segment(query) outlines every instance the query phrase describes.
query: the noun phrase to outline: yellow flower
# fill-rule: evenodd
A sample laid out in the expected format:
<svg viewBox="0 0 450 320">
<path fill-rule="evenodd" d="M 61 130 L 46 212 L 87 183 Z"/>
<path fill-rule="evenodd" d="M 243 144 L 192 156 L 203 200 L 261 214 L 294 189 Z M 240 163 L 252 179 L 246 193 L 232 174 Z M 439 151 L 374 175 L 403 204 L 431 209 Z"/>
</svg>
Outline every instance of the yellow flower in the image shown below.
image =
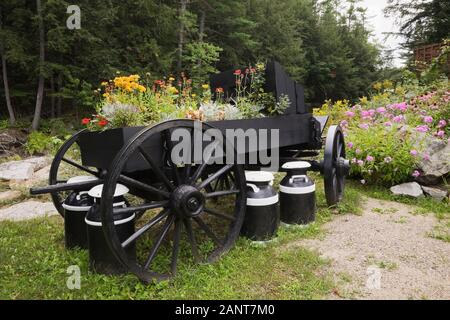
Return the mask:
<svg viewBox="0 0 450 320">
<path fill-rule="evenodd" d="M 364 97 L 359 98 L 360 102 L 360 104 L 364 105 L 368 103 L 368 98 L 366 96 L 362 96 Z"/>
<path fill-rule="evenodd" d="M 209 89 L 209 85 L 207 84 L 203 84 L 202 87 L 204 90 L 208 90 Z"/>
<path fill-rule="evenodd" d="M 170 77 L 169 80 L 170 81 L 174 81 L 177 80 L 173 77 Z"/>
<path fill-rule="evenodd" d="M 195 93 L 191 95 L 194 99 L 197 95 Z"/>
<path fill-rule="evenodd" d="M 393 87 L 393 83 L 389 80 L 385 80 L 383 83 L 383 87 L 386 89 L 391 89 Z"/>
<path fill-rule="evenodd" d="M 103 82 L 102 81 L 101 86 L 107 86 L 108 84 L 108 82 Z"/>
<path fill-rule="evenodd" d="M 373 85 L 373 87 L 376 91 L 380 91 L 381 90 L 383 86 L 382 83 L 378 83 L 380 82 L 376 83 Z"/>
<path fill-rule="evenodd" d="M 138 88 L 139 91 L 142 92 L 146 92 L 147 89 L 145 89 L 147 88 L 141 85 L 139 85 Z"/>
<path fill-rule="evenodd" d="M 179 93 L 178 89 L 172 86 L 169 86 L 168 89 L 169 93 L 173 94 L 177 94 Z"/>
</svg>

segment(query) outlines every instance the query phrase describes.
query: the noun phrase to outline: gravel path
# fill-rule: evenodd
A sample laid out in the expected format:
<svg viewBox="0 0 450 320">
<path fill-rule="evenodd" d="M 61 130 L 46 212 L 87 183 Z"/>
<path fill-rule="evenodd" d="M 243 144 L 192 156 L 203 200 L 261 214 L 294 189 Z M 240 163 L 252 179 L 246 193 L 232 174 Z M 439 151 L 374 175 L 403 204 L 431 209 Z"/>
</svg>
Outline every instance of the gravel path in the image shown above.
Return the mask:
<svg viewBox="0 0 450 320">
<path fill-rule="evenodd" d="M 306 240 L 292 244 L 294 246 L 301 246 L 317 250 L 322 256 L 331 260 L 331 268 L 339 287 L 329 299 L 450 299 L 450 243 L 431 238 L 427 235 L 439 221 L 431 214 L 427 215 L 414 215 L 414 208 L 402 204 L 372 199 L 365 199 L 364 212 L 361 216 L 353 215 L 339 216 L 324 226 L 327 232 L 323 239 Z"/>
</svg>

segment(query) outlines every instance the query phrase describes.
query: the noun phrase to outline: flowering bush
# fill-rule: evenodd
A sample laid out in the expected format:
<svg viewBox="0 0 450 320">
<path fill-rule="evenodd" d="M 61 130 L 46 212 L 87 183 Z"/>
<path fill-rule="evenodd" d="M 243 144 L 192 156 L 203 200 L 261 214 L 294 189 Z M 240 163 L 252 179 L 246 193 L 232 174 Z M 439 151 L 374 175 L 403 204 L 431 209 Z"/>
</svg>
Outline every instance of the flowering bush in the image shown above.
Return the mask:
<svg viewBox="0 0 450 320">
<path fill-rule="evenodd" d="M 338 101 L 334 103 L 327 101 L 317 113 L 331 115 L 331 123 L 340 123 L 344 131 L 347 143 L 347 158 L 351 159 L 352 167 L 352 175 L 359 178 L 368 183 L 377 183 L 390 185 L 407 181 L 421 175 L 417 167 L 419 161 L 428 159 L 429 155 L 425 153 L 424 142 L 426 137 L 433 137 L 448 140 L 450 136 L 450 95 L 448 80 L 442 80 L 429 87 L 421 86 L 417 83 L 411 83 L 395 88 L 390 81 L 374 84 L 374 93 L 370 98 L 364 97 L 360 99 L 358 104 L 351 106 L 348 101 Z"/>
<path fill-rule="evenodd" d="M 91 118 L 84 118 L 81 123 L 92 130 L 100 130 L 121 127 L 147 125 L 170 119 L 185 118 L 207 121 L 252 118 L 281 114 L 290 105 L 289 97 L 282 97 L 277 102 L 272 93 L 264 93 L 264 80 L 265 64 L 259 64 L 255 67 L 251 66 L 242 70 L 238 69 L 234 73 L 236 77 L 236 93 L 230 97 L 225 97 L 223 88 L 214 88 L 215 94 L 214 101 L 209 84 L 203 84 L 198 87 L 193 87 L 192 81 L 182 74 L 179 81 L 172 77 L 164 80 L 151 81 L 147 78 L 143 80 L 137 75 L 119 76 L 108 82 L 103 82 L 101 89 L 96 90 L 97 94 L 101 95 L 101 100 L 96 108 L 97 113 Z"/>
</svg>

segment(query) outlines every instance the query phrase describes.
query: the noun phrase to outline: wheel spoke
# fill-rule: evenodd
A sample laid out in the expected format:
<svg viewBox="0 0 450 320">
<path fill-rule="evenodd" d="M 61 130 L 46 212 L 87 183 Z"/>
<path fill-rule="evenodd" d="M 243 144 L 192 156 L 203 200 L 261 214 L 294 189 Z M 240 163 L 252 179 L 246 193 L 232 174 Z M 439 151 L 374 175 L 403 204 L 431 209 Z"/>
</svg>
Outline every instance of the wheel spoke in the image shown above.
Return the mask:
<svg viewBox="0 0 450 320">
<path fill-rule="evenodd" d="M 189 183 L 195 183 L 202 175 L 210 160 L 215 149 L 219 143 L 219 141 L 215 141 L 213 146 L 211 148 L 209 154 L 208 154 L 206 159 L 203 160 L 202 164 L 198 167 L 196 171 L 189 181 Z"/>
<path fill-rule="evenodd" d="M 207 198 L 214 198 L 231 195 L 238 194 L 240 193 L 240 190 L 234 189 L 233 190 L 219 191 L 211 193 L 208 193 L 204 196 Z"/>
<path fill-rule="evenodd" d="M 196 263 L 199 263 L 201 259 L 200 260 L 200 255 L 199 255 L 197 246 L 196 242 L 195 237 L 190 219 L 184 219 L 183 222 L 185 226 L 188 237 L 188 239 L 190 243 L 193 256 Z"/>
<path fill-rule="evenodd" d="M 146 232 L 161 221 L 168 216 L 169 212 L 170 211 L 166 209 L 166 210 L 161 211 L 158 215 L 153 218 L 141 228 L 137 231 L 124 242 L 122 243 L 122 247 L 125 248 L 129 246 L 130 244 L 134 242 L 139 238 Z"/>
<path fill-rule="evenodd" d="M 210 227 L 206 225 L 202 219 L 198 217 L 193 217 L 194 220 L 199 226 L 207 235 L 209 237 L 217 244 L 215 245 L 221 246 L 222 244 L 220 240 L 219 239 L 210 228 Z"/>
<path fill-rule="evenodd" d="M 122 208 L 114 208 L 114 214 L 121 214 L 134 213 L 140 211 L 144 211 L 152 209 L 157 209 L 161 208 L 166 207 L 169 205 L 168 201 L 163 201 L 165 202 L 158 202 L 145 204 L 137 206 L 134 206 Z"/>
<path fill-rule="evenodd" d="M 185 164 L 183 178 L 183 182 L 186 183 L 188 182 L 190 177 L 192 165 L 190 164 Z"/>
<path fill-rule="evenodd" d="M 166 145 L 168 149 L 168 157 L 167 157 L 170 163 L 170 167 L 171 167 L 174 180 L 176 185 L 180 185 L 180 178 L 177 165 L 172 161 L 171 154 L 173 148 L 173 144 L 171 140 L 171 137 L 170 130 L 166 130 L 165 132 L 164 130 L 164 136 L 166 141 Z"/>
<path fill-rule="evenodd" d="M 63 157 L 62 160 L 63 161 L 75 167 L 80 170 L 84 171 L 93 175 L 97 177 L 99 176 L 99 173 L 92 170 L 71 160 Z"/>
<path fill-rule="evenodd" d="M 175 222 L 175 227 L 173 245 L 172 255 L 171 266 L 171 271 L 172 275 L 175 275 L 177 268 L 178 255 L 179 253 L 181 235 L 182 225 L 181 221 L 178 218 Z"/>
<path fill-rule="evenodd" d="M 200 189 L 202 189 L 208 185 L 213 181 L 221 176 L 233 168 L 233 166 L 234 165 L 230 164 L 223 167 L 218 171 L 212 175 L 207 178 L 206 180 L 202 181 L 200 185 L 197 187 Z"/>
<path fill-rule="evenodd" d="M 144 266 L 144 269 L 149 269 L 149 268 L 159 249 L 161 245 L 163 240 L 166 236 L 169 230 L 175 219 L 175 215 L 171 215 L 173 216 L 168 217 L 164 225 L 162 230 L 157 239 L 151 250 L 148 258 Z"/>
<path fill-rule="evenodd" d="M 218 217 L 234 222 L 236 220 L 235 217 L 229 215 L 218 211 L 214 209 L 208 208 L 204 208 L 204 210 L 205 212 Z"/>
<path fill-rule="evenodd" d="M 170 197 L 170 193 L 166 191 L 158 189 L 154 187 L 134 179 L 129 177 L 122 174 L 121 174 L 119 178 L 119 181 L 123 182 L 125 184 L 138 189 L 143 190 L 147 192 L 159 195 L 165 197 L 163 198 L 168 198 Z"/>
<path fill-rule="evenodd" d="M 166 186 L 169 190 L 174 190 L 175 188 L 174 186 L 169 180 L 165 174 L 158 166 L 150 155 L 140 146 L 139 145 L 139 150 L 141 154 L 144 158 L 150 165 L 153 171 L 156 175 Z"/>
</svg>

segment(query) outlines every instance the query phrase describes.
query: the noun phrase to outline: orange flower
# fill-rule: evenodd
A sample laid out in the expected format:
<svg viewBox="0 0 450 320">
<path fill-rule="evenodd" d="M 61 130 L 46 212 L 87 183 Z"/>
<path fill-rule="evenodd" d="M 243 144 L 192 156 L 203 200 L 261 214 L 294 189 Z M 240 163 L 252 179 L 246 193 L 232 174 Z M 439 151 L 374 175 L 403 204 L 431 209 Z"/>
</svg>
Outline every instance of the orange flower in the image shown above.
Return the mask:
<svg viewBox="0 0 450 320">
<path fill-rule="evenodd" d="M 219 88 L 216 88 L 216 93 L 223 93 L 224 91 L 225 90 L 221 87 L 217 87 Z"/>
<path fill-rule="evenodd" d="M 83 118 L 81 122 L 84 126 L 85 125 L 89 124 L 91 120 L 88 118 Z"/>
</svg>

